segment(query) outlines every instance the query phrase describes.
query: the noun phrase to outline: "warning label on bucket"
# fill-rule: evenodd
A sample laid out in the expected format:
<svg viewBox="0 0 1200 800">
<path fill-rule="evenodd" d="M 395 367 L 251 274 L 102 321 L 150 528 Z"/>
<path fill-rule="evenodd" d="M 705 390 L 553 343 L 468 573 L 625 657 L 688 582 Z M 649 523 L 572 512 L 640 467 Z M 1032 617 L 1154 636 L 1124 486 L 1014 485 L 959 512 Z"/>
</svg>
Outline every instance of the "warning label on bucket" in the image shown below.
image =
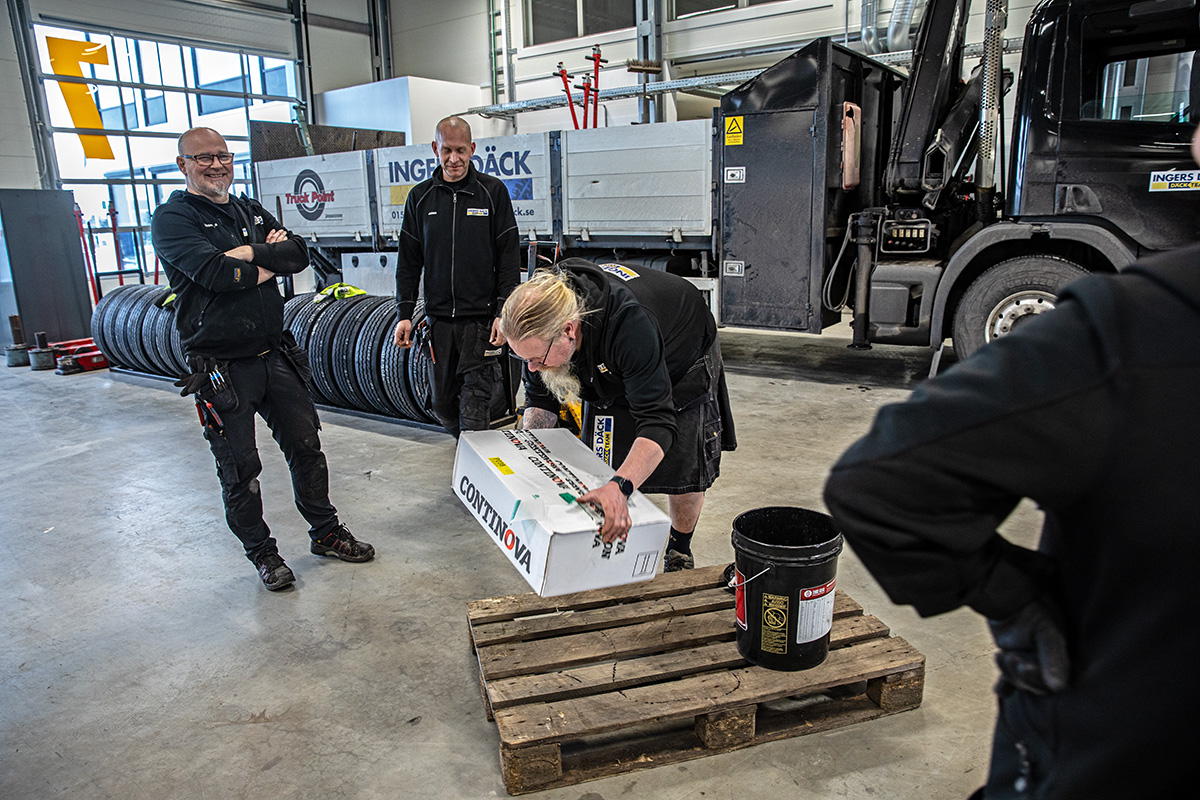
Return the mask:
<svg viewBox="0 0 1200 800">
<path fill-rule="evenodd" d="M 762 593 L 762 625 L 760 650 L 767 653 L 786 654 L 787 650 L 787 625 L 789 600 L 788 596 Z"/>
<path fill-rule="evenodd" d="M 821 586 L 803 589 L 798 592 L 796 643 L 801 644 L 819 639 L 831 630 L 835 592 L 836 578 Z"/>
</svg>

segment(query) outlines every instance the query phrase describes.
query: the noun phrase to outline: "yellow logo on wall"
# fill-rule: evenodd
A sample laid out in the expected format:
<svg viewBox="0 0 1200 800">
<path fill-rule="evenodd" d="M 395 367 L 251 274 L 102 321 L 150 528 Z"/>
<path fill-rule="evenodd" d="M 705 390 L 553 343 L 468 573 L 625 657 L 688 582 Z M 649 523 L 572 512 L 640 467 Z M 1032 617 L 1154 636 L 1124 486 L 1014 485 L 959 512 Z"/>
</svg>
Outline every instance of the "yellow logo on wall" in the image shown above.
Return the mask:
<svg viewBox="0 0 1200 800">
<path fill-rule="evenodd" d="M 106 46 L 98 43 L 47 37 L 46 42 L 53 74 L 84 78 L 81 63 L 108 65 L 109 60 Z M 103 124 L 99 108 L 88 86 L 84 84 L 60 82 L 58 84 L 68 109 L 73 125 L 78 128 L 103 129 Z M 100 159 L 115 159 L 107 136 L 79 134 L 85 157 Z"/>
</svg>

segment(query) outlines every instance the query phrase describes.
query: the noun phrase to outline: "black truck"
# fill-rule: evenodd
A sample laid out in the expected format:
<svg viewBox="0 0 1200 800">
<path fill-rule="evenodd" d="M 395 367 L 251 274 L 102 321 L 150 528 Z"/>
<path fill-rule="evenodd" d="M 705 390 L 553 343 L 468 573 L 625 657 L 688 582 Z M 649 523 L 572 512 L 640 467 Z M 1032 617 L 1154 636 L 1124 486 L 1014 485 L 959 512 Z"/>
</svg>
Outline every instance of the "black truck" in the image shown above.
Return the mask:
<svg viewBox="0 0 1200 800">
<path fill-rule="evenodd" d="M 1200 115 L 1192 99 L 1200 99 L 1200 15 L 1193 0 L 1044 0 L 1028 22 L 1016 81 L 1000 59 L 1007 4 L 988 0 L 984 53 L 978 70 L 962 77 L 969 0 L 930 0 L 916 37 L 908 76 L 827 39 L 817 40 L 724 96 L 715 112 L 714 179 L 716 184 L 713 251 L 719 268 L 722 324 L 818 333 L 852 308 L 855 347 L 873 342 L 938 347 L 950 337 L 960 358 L 1054 304 L 1061 287 L 1084 273 L 1118 271 L 1145 253 L 1169 249 L 1200 239 L 1200 175 L 1189 145 Z M 1003 96 L 1010 88 L 1016 91 L 1011 141 L 1004 147 Z"/>
</svg>

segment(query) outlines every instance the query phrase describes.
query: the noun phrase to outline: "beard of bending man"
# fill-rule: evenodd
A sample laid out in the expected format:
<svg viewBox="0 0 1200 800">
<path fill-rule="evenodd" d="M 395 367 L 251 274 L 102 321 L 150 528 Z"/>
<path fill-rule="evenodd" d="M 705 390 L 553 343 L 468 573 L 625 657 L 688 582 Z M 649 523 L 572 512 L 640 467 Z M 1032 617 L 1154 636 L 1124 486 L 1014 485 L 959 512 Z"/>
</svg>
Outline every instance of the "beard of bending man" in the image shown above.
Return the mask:
<svg viewBox="0 0 1200 800">
<path fill-rule="evenodd" d="M 568 360 L 566 364 L 553 367 L 543 366 L 536 371 L 545 386 L 560 403 L 567 404 L 579 401 L 580 395 L 581 383 L 572 366 L 572 362 Z"/>
</svg>

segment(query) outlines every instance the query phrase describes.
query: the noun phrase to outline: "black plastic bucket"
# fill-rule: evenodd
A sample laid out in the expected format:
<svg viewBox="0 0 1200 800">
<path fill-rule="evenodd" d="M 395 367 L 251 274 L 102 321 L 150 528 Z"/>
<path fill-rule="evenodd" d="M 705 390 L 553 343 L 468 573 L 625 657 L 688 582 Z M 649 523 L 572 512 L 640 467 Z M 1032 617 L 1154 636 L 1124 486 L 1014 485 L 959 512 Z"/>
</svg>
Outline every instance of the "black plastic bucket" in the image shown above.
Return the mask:
<svg viewBox="0 0 1200 800">
<path fill-rule="evenodd" d="M 744 512 L 733 520 L 732 542 L 735 553 L 736 605 L 736 639 L 739 653 L 751 663 L 775 670 L 794 671 L 813 667 L 823 662 L 828 654 L 838 559 L 842 546 L 842 537 L 827 514 L 796 507 L 766 507 Z"/>
</svg>

